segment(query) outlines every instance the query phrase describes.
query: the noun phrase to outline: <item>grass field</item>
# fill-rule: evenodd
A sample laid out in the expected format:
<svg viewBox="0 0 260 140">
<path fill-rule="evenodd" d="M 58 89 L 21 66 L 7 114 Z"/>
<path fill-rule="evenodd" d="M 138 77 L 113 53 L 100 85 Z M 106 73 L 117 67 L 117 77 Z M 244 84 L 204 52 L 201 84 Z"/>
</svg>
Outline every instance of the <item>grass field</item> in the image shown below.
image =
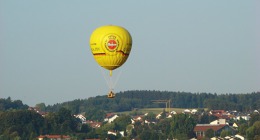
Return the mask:
<svg viewBox="0 0 260 140">
<path fill-rule="evenodd" d="M 152 112 L 155 114 L 157 114 L 163 111 L 165 108 L 145 108 L 141 109 L 136 109 L 131 111 L 119 112 L 115 112 L 118 114 L 125 114 L 127 115 L 132 114 L 143 114 L 147 113 Z M 182 111 L 186 109 L 183 108 L 170 108 L 170 111 L 174 111 L 178 113 L 184 112 Z"/>
</svg>

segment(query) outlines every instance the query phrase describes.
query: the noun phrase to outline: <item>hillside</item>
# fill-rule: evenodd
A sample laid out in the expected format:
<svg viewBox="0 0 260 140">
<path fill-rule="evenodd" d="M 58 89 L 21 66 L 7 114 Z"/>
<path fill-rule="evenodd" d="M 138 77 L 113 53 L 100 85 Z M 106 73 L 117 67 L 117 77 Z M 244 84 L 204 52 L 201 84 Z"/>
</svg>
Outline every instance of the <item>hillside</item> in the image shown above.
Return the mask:
<svg viewBox="0 0 260 140">
<path fill-rule="evenodd" d="M 58 111 L 62 106 L 72 111 L 72 113 L 77 114 L 83 112 L 93 112 L 97 113 L 108 112 L 117 112 L 130 111 L 134 109 L 151 108 L 165 108 L 167 103 L 153 103 L 152 100 L 170 100 L 170 108 L 200 108 L 217 109 L 232 110 L 243 111 L 243 112 L 260 108 L 260 92 L 256 92 L 244 94 L 223 94 L 201 93 L 180 92 L 160 91 L 138 90 L 134 90 L 132 91 L 126 91 L 117 93 L 115 99 L 107 99 L 106 95 L 93 97 L 86 99 L 79 99 L 67 102 L 51 105 L 45 106 L 44 102 L 36 105 L 43 111 L 54 112 Z M 7 99 L 0 99 L 0 110 L 17 109 L 21 109 L 28 108 L 28 106 L 23 104 L 21 100 L 11 101 L 10 97 Z"/>
<path fill-rule="evenodd" d="M 157 104 L 152 102 L 152 100 L 170 100 L 170 107 L 179 108 L 198 108 L 219 109 L 230 110 L 247 111 L 260 108 L 260 92 L 256 92 L 244 94 L 224 94 L 200 93 L 180 92 L 160 91 L 138 90 L 134 90 L 132 91 L 126 91 L 117 93 L 115 99 L 109 99 L 105 96 L 99 96 L 93 97 L 86 99 L 79 99 L 72 101 L 59 104 L 50 105 L 43 108 L 46 112 L 47 111 L 53 112 L 58 110 L 59 108 L 64 107 L 69 109 L 76 114 L 82 112 L 88 112 L 91 110 L 101 110 L 107 112 L 116 112 L 129 111 L 136 108 L 165 108 L 165 103 Z"/>
</svg>

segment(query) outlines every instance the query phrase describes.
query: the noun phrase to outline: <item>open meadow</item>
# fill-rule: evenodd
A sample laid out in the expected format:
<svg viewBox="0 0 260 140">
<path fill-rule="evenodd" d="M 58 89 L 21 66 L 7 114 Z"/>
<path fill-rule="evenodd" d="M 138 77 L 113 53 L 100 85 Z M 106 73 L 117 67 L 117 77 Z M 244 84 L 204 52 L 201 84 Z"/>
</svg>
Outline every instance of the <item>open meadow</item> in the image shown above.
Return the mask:
<svg viewBox="0 0 260 140">
<path fill-rule="evenodd" d="M 132 111 L 116 112 L 118 114 L 124 114 L 128 115 L 135 114 L 143 114 L 151 112 L 155 114 L 158 114 L 164 110 L 168 112 L 169 108 L 165 109 L 167 108 L 142 108 L 140 109 L 133 109 Z M 177 113 L 181 113 L 186 109 L 184 108 L 170 108 L 170 112 L 173 111 L 175 111 Z M 188 109 L 191 110 L 193 109 Z"/>
</svg>

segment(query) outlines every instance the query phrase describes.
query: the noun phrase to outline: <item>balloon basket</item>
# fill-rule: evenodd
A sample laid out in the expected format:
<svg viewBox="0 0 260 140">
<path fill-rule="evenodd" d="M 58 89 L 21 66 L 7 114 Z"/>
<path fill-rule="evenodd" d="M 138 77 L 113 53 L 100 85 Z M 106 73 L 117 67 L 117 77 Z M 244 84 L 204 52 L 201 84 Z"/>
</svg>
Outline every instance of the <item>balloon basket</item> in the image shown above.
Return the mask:
<svg viewBox="0 0 260 140">
<path fill-rule="evenodd" d="M 115 96 L 115 95 L 111 90 L 108 94 L 108 98 L 114 98 Z"/>
</svg>

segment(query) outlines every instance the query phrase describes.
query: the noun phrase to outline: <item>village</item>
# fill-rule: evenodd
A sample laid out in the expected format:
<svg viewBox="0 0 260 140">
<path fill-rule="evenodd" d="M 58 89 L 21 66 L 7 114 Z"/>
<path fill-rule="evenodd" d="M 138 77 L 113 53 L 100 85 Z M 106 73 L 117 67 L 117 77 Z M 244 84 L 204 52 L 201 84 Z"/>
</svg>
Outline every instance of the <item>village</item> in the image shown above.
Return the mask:
<svg viewBox="0 0 260 140">
<path fill-rule="evenodd" d="M 180 112 L 173 111 L 167 112 L 164 111 L 153 115 L 155 115 L 155 119 L 152 120 L 146 119 L 149 112 L 143 114 L 135 115 L 131 115 L 131 122 L 128 126 L 134 128 L 134 124 L 138 122 L 143 125 L 149 125 L 153 124 L 153 125 L 157 124 L 160 120 L 165 119 L 171 119 L 175 115 L 180 114 L 193 115 L 202 116 L 208 113 L 207 115 L 212 117 L 216 119 L 206 124 L 205 123 L 201 124 L 197 123 L 193 130 L 195 137 L 189 140 L 202 140 L 206 139 L 215 140 L 246 140 L 245 136 L 239 134 L 239 121 L 243 121 L 248 122 L 251 118 L 251 114 L 259 114 L 259 110 L 254 110 L 250 112 L 244 113 L 236 111 L 216 110 L 211 110 L 207 112 L 202 112 L 197 109 L 184 109 Z M 96 129 L 100 128 L 105 124 L 110 124 L 114 122 L 118 118 L 123 114 L 111 113 L 107 113 L 103 121 L 103 122 L 92 120 L 87 120 L 85 116 L 81 114 L 74 115 L 75 118 L 79 119 L 82 124 L 88 124 L 91 128 Z M 37 140 L 43 140 L 46 138 L 53 140 L 72 140 L 71 136 L 63 135 L 40 135 Z M 120 135 L 120 137 L 126 137 L 131 129 L 127 129 L 122 131 L 115 130 L 111 130 L 107 131 L 107 135 L 113 135 L 115 136 Z M 35 111 L 43 116 L 48 113 L 37 110 L 37 108 L 30 107 L 29 110 Z M 92 139 L 84 139 L 87 140 L 101 140 L 97 138 Z M 210 136 L 213 136 L 208 139 L 209 132 L 211 132 Z M 228 133 L 223 136 L 224 131 Z"/>
</svg>

